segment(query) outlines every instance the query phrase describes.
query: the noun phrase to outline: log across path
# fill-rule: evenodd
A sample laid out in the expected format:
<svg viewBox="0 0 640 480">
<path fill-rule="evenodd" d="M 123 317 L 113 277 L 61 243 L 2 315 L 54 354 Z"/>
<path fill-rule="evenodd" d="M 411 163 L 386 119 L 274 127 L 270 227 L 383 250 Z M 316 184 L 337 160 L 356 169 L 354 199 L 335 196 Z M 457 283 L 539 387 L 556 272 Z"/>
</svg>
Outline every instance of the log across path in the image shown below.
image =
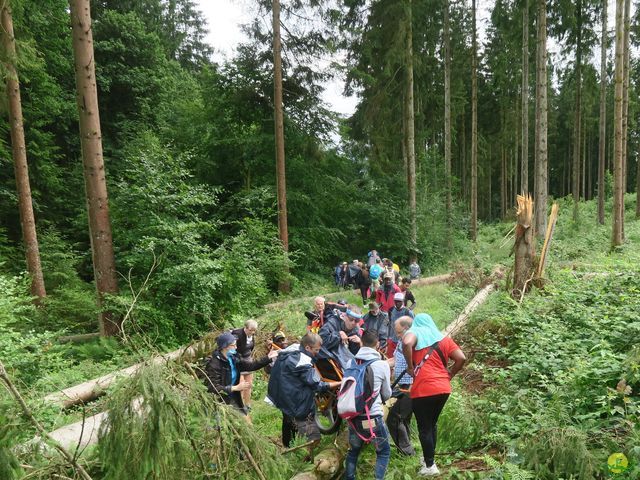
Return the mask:
<svg viewBox="0 0 640 480">
<path fill-rule="evenodd" d="M 50 433 L 49 436 L 65 448 L 72 448 L 80 444 L 80 449 L 97 443 L 99 431 L 108 414 L 107 412 L 103 412 L 96 415 L 88 417 L 83 420 L 60 428 Z M 443 333 L 448 336 L 454 336 L 463 328 L 472 314 L 480 305 L 486 301 L 489 296 L 496 288 L 494 283 L 492 282 L 480 290 L 467 305 L 458 317 L 447 326 Z M 188 351 L 196 352 L 198 349 L 192 346 L 157 358 L 157 362 L 169 361 L 168 356 L 174 359 L 180 358 Z M 122 378 L 122 375 L 117 372 L 112 374 L 111 382 L 118 378 Z M 131 375 L 145 364 L 141 363 L 128 368 L 136 367 L 135 371 L 128 373 Z M 176 354 L 176 352 L 185 352 L 182 354 Z M 97 379 L 91 382 L 97 382 Z"/>
<path fill-rule="evenodd" d="M 360 289 L 351 290 L 343 289 L 341 290 L 328 293 L 304 297 L 299 297 L 267 304 L 264 307 L 269 310 L 282 307 L 293 304 L 308 302 L 312 302 L 317 296 L 321 296 L 327 299 L 333 299 L 341 297 L 347 292 L 352 292 L 356 295 L 360 295 Z M 412 281 L 412 287 L 431 285 L 432 284 L 444 283 L 454 278 L 453 272 L 444 274 L 427 277 L 423 277 Z"/>
<path fill-rule="evenodd" d="M 104 393 L 106 389 L 118 379 L 132 376 L 142 367 L 150 362 L 144 361 L 120 370 L 47 395 L 43 399 L 48 404 L 56 405 L 62 408 L 68 408 L 95 400 Z M 201 341 L 195 344 L 175 350 L 165 354 L 154 357 L 150 361 L 153 365 L 182 359 L 192 359 L 197 358 L 199 352 L 213 350 L 213 342 Z M 454 274 L 445 274 L 436 276 L 422 278 L 412 282 L 416 287 L 445 282 L 452 278 Z M 295 299 L 273 304 L 266 305 L 265 307 L 271 309 L 289 304 L 312 301 L 316 296 Z M 335 292 L 325 296 L 330 298 L 345 294 L 341 292 Z"/>
</svg>

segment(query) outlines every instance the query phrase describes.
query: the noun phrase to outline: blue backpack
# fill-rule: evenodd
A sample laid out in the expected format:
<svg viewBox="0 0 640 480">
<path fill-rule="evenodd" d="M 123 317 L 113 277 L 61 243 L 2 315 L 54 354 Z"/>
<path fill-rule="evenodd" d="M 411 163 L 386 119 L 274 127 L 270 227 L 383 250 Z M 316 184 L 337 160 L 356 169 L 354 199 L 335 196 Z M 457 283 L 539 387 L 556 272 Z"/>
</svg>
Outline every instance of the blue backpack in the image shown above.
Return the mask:
<svg viewBox="0 0 640 480">
<path fill-rule="evenodd" d="M 370 279 L 375 280 L 379 278 L 383 270 L 378 264 L 374 264 L 376 265 L 371 266 L 369 271 L 369 275 Z"/>
<path fill-rule="evenodd" d="M 373 372 L 370 365 L 378 359 L 373 359 L 368 361 L 359 363 L 353 360 L 343 373 L 343 377 L 338 397 L 337 410 L 340 417 L 347 420 L 349 424 L 353 426 L 352 420 L 358 417 L 365 417 L 370 421 L 370 409 L 380 391 L 373 391 Z M 369 421 L 370 435 L 368 439 L 361 436 L 354 426 L 354 430 L 363 441 L 370 442 L 375 436 L 371 423 Z"/>
</svg>

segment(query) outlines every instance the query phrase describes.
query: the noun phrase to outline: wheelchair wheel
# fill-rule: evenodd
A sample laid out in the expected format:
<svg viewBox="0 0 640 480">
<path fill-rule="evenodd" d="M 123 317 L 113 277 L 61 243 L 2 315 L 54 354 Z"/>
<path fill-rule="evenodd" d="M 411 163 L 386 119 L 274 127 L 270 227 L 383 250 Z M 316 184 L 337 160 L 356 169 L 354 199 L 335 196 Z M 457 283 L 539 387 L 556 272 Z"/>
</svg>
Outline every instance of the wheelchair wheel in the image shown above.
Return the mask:
<svg viewBox="0 0 640 480">
<path fill-rule="evenodd" d="M 316 395 L 315 402 L 315 421 L 321 433 L 325 435 L 331 434 L 337 432 L 341 424 L 342 419 L 338 416 L 337 407 L 337 398 L 335 392 L 328 391 Z"/>
</svg>

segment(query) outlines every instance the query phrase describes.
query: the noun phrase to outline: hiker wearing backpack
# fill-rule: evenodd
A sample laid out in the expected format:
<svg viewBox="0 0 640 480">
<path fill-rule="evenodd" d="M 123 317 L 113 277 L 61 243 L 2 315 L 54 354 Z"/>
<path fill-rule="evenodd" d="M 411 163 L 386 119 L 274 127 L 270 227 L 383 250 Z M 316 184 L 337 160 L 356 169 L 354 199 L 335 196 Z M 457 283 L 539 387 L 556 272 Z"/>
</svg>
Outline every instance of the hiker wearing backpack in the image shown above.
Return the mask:
<svg viewBox="0 0 640 480">
<path fill-rule="evenodd" d="M 272 367 L 268 385 L 268 397 L 271 402 L 286 415 L 294 419 L 298 433 L 306 436 L 308 441 L 319 442 L 321 435 L 314 418 L 315 394 L 339 387 L 340 382 L 323 382 L 313 364 L 322 346 L 322 340 L 320 336 L 314 333 L 308 333 L 302 337 L 300 344 L 294 344 L 281 351 L 276 362 Z"/>
<path fill-rule="evenodd" d="M 381 264 L 380 258 L 378 257 L 375 264 L 372 265 L 369 269 L 369 276 L 371 284 L 371 291 L 372 297 L 375 293 L 380 287 L 381 281 L 381 277 L 383 274 L 384 270 Z"/>
<path fill-rule="evenodd" d="M 391 397 L 390 379 L 390 368 L 388 363 L 382 359 L 378 350 L 379 344 L 377 331 L 369 330 L 362 335 L 362 347 L 356 356 L 355 362 L 344 371 L 344 375 L 338 399 L 338 415 L 348 420 L 349 430 L 349 449 L 345 462 L 345 480 L 355 480 L 358 458 L 363 446 L 368 443 L 373 443 L 376 450 L 375 480 L 380 480 L 384 479 L 390 456 L 390 448 L 387 429 L 383 419 L 383 412 L 382 403 Z"/>
<path fill-rule="evenodd" d="M 405 297 L 403 292 L 396 292 L 393 299 L 394 302 L 393 306 L 389 311 L 389 329 L 386 354 L 388 358 L 393 358 L 398 340 L 394 327 L 395 321 L 401 317 L 406 316 L 413 318 L 414 316 L 413 312 L 404 305 Z"/>
<path fill-rule="evenodd" d="M 451 392 L 451 385 L 450 381 L 464 365 L 466 358 L 459 346 L 449 337 L 444 337 L 429 315 L 423 313 L 416 316 L 411 327 L 403 336 L 402 345 L 404 356 L 407 363 L 407 373 L 414 378 L 410 393 L 413 412 L 416 418 L 421 446 L 423 451 L 423 464 L 419 474 L 427 476 L 438 475 L 439 471 L 434 461 L 437 435 L 437 424 L 438 418 Z M 449 367 L 449 360 L 453 360 L 454 364 Z"/>
</svg>

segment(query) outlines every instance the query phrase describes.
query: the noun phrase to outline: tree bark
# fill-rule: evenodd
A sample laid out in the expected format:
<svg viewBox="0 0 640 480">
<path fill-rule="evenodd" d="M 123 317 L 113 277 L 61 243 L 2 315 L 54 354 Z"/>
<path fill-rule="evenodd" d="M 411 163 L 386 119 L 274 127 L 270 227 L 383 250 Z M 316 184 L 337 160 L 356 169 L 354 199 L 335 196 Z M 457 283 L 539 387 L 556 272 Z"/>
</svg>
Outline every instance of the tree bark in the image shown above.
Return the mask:
<svg viewBox="0 0 640 480">
<path fill-rule="evenodd" d="M 639 160 L 636 155 L 636 157 L 637 168 L 636 177 L 636 219 L 640 219 L 640 158 Z"/>
<path fill-rule="evenodd" d="M 71 17 L 77 93 L 77 101 L 84 174 L 93 262 L 98 301 L 98 306 L 102 308 L 105 294 L 117 294 L 118 289 L 109 212 L 105 167 L 104 163 L 94 59 L 92 25 L 89 0 L 69 0 Z M 120 329 L 119 320 L 110 312 L 103 311 L 99 317 L 99 326 L 101 335 L 108 336 L 118 334 Z"/>
<path fill-rule="evenodd" d="M 477 203 L 478 191 L 478 164 L 477 151 L 478 147 L 477 142 L 477 44 L 476 21 L 476 0 L 472 0 L 472 70 L 471 74 L 472 78 L 472 117 L 471 121 L 472 125 L 471 140 L 471 218 L 470 222 L 471 234 L 471 239 L 475 242 L 477 238 L 477 229 L 478 207 Z"/>
<path fill-rule="evenodd" d="M 506 216 L 507 202 L 507 167 L 506 154 L 503 146 L 501 149 L 501 204 L 501 215 L 503 220 Z"/>
<path fill-rule="evenodd" d="M 582 124 L 581 117 L 581 85 L 582 41 L 582 0 L 577 0 L 576 9 L 576 29 L 577 33 L 575 67 L 575 94 L 574 117 L 573 159 L 572 167 L 572 185 L 573 207 L 573 221 L 577 223 L 579 216 L 580 186 L 580 166 L 582 158 L 581 153 L 581 128 Z"/>
<path fill-rule="evenodd" d="M 622 129 L 622 182 L 621 217 L 620 221 L 622 233 L 622 239 L 625 239 L 624 199 L 627 189 L 628 142 L 628 127 L 629 123 L 628 119 L 629 97 L 630 69 L 630 8 L 631 0 L 625 0 L 624 25 L 624 47 L 623 80 L 623 106 Z"/>
<path fill-rule="evenodd" d="M 523 63 L 522 78 L 522 146 L 521 171 L 521 191 L 523 195 L 528 194 L 528 179 L 529 175 L 528 170 L 528 158 L 529 108 L 528 110 L 529 102 L 529 5 L 528 0 L 525 0 L 523 12 L 523 44 L 522 59 Z"/>
<path fill-rule="evenodd" d="M 537 51 L 536 120 L 536 193 L 534 210 L 535 216 L 535 234 L 539 237 L 544 236 L 546 229 L 547 195 L 547 178 L 548 174 L 547 167 L 547 51 L 546 46 L 547 38 L 546 15 L 546 5 L 545 0 L 538 0 Z"/>
<path fill-rule="evenodd" d="M 622 166 L 623 144 L 623 107 L 624 85 L 624 40 L 625 36 L 624 27 L 624 0 L 616 0 L 615 73 L 614 132 L 614 190 L 612 232 L 612 247 L 620 246 L 623 240 L 622 235 L 622 216 L 623 206 L 622 201 L 623 183 Z"/>
<path fill-rule="evenodd" d="M 533 277 L 534 268 L 535 246 L 535 238 L 533 232 L 533 225 L 534 211 L 533 200 L 528 196 L 518 196 L 517 203 L 518 204 L 516 213 L 517 221 L 515 232 L 515 238 L 514 255 L 515 259 L 514 270 L 513 296 L 517 298 L 521 298 L 523 293 L 531 286 L 531 281 Z"/>
<path fill-rule="evenodd" d="M 417 219 L 416 196 L 416 168 L 415 147 L 414 84 L 413 61 L 412 10 L 412 0 L 408 0 L 408 10 L 406 48 L 406 68 L 405 99 L 406 103 L 405 107 L 406 121 L 406 145 L 408 172 L 408 196 L 409 210 L 411 254 L 414 255 L 417 248 Z"/>
<path fill-rule="evenodd" d="M 447 224 L 451 226 L 452 208 L 452 190 L 451 167 L 452 162 L 451 145 L 451 87 L 450 83 L 451 69 L 451 55 L 450 36 L 449 13 L 449 0 L 444 0 L 444 29 L 443 33 L 444 41 L 444 103 L 445 110 L 444 127 L 445 144 L 444 148 L 445 160 L 446 209 Z"/>
<path fill-rule="evenodd" d="M 32 201 L 28 167 L 21 100 L 21 95 L 16 66 L 16 50 L 13 26 L 12 13 L 7 0 L 2 7 L 1 18 L 3 33 L 2 37 L 5 56 L 6 80 L 6 91 L 8 102 L 8 118 L 10 126 L 10 132 L 20 219 L 25 249 L 27 269 L 31 279 L 31 293 L 38 301 L 46 296 L 46 292 L 40 258 L 39 247 Z"/>
<path fill-rule="evenodd" d="M 599 125 L 599 145 L 598 168 L 598 223 L 603 225 L 605 218 L 605 174 L 606 152 L 606 85 L 607 81 L 606 62 L 607 36 L 607 10 L 608 0 L 602 0 L 602 18 L 601 41 L 600 86 Z"/>
<path fill-rule="evenodd" d="M 276 177 L 279 237 L 285 252 L 289 251 L 286 184 L 285 152 L 284 133 L 283 102 L 282 79 L 281 37 L 280 30 L 280 0 L 273 0 L 272 6 L 273 20 L 273 45 L 274 67 L 274 110 L 275 132 L 276 162 Z M 281 281 L 279 284 L 279 290 L 283 293 L 290 291 L 290 285 L 288 281 Z"/>
</svg>

